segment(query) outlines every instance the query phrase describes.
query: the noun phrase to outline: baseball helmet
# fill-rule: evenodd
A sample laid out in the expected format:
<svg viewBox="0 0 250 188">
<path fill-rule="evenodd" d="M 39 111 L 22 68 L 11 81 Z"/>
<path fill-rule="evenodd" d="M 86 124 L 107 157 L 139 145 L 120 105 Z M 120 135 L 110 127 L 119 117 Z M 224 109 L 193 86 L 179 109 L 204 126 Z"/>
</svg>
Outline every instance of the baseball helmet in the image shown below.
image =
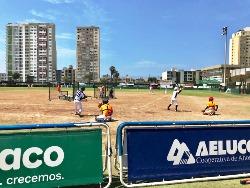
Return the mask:
<svg viewBox="0 0 250 188">
<path fill-rule="evenodd" d="M 103 98 L 102 102 L 104 103 L 102 104 L 107 104 L 109 102 L 108 98 Z"/>
<path fill-rule="evenodd" d="M 213 97 L 209 97 L 209 101 L 213 101 L 215 99 Z"/>
</svg>

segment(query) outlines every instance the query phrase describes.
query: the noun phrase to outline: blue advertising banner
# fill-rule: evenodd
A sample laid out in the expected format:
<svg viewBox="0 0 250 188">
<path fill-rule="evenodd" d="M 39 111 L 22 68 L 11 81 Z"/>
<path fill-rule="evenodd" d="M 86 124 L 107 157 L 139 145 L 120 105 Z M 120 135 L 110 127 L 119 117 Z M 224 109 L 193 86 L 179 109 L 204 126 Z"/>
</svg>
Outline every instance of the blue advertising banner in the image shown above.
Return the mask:
<svg viewBox="0 0 250 188">
<path fill-rule="evenodd" d="M 128 168 L 128 181 L 133 182 L 140 180 L 175 180 L 189 178 L 194 178 L 240 174 L 250 172 L 250 126 L 248 127 L 224 127 L 170 128 L 160 128 L 156 129 L 150 128 L 130 128 L 126 129 L 127 140 Z"/>
</svg>

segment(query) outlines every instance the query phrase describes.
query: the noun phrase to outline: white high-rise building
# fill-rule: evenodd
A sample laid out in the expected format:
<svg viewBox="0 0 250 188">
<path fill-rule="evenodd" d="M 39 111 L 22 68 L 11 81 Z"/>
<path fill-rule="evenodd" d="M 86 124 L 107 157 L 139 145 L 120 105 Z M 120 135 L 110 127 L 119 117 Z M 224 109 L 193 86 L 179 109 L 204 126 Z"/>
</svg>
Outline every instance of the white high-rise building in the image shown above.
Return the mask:
<svg viewBox="0 0 250 188">
<path fill-rule="evenodd" d="M 237 32 L 232 34 L 232 38 L 230 39 L 229 54 L 229 65 L 238 65 L 242 67 L 249 67 L 250 65 L 250 27 L 245 27 L 247 28 L 242 29 Z"/>
<path fill-rule="evenodd" d="M 20 81 L 26 82 L 28 77 L 32 78 L 34 82 L 39 82 L 43 83 L 56 81 L 56 74 L 55 76 L 57 66 L 56 55 L 55 27 L 55 25 L 50 23 L 33 23 L 17 24 L 9 23 L 6 27 L 6 67 L 8 79 L 9 80 L 13 79 L 13 75 L 17 72 L 20 76 L 19 82 Z"/>
</svg>

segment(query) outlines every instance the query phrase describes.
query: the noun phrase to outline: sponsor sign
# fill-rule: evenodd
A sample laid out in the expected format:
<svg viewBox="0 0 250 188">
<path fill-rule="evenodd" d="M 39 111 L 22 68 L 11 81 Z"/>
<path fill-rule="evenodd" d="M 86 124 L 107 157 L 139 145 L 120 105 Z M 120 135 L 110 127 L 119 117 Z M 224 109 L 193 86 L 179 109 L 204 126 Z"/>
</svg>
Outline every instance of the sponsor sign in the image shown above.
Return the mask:
<svg viewBox="0 0 250 188">
<path fill-rule="evenodd" d="M 102 182 L 102 145 L 101 130 L 98 129 L 94 130 L 86 130 L 62 132 L 45 132 L 10 134 L 0 134 L 0 187 L 23 187 L 27 188 L 32 187 L 51 187 L 80 185 L 93 184 L 97 184 Z"/>
<path fill-rule="evenodd" d="M 250 126 L 248 127 L 230 127 L 184 128 L 176 128 L 166 129 L 168 128 L 152 129 L 147 128 L 143 129 L 135 128 L 126 130 L 127 137 L 128 171 L 128 181 L 149 180 L 174 180 L 190 178 L 194 178 L 240 174 L 250 172 Z"/>
</svg>

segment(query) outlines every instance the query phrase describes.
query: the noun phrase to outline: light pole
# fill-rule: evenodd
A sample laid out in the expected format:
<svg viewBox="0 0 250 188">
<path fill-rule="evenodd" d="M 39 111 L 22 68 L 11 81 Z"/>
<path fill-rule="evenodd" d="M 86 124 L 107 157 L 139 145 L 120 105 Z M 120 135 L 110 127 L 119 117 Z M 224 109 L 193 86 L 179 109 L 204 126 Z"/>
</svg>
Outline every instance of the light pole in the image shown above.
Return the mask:
<svg viewBox="0 0 250 188">
<path fill-rule="evenodd" d="M 222 31 L 222 35 L 226 36 L 225 37 L 225 41 L 224 52 L 224 70 L 223 73 L 224 71 L 223 82 L 225 87 L 227 85 L 226 80 L 226 66 L 227 52 L 227 31 L 228 27 L 226 26 L 227 27 L 223 27 Z"/>
</svg>

